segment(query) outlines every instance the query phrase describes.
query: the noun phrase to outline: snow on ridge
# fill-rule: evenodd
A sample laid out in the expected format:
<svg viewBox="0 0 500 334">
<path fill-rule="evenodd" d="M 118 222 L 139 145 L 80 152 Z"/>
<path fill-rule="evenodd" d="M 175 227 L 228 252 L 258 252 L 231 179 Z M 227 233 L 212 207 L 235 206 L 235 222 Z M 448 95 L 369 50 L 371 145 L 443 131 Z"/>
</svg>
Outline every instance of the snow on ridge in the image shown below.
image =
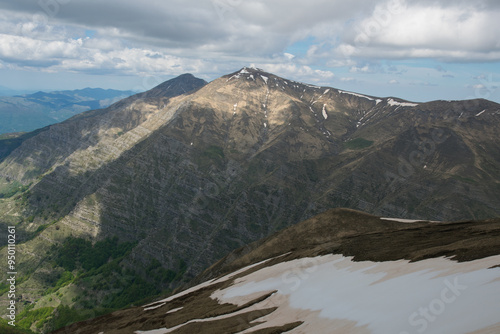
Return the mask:
<svg viewBox="0 0 500 334">
<path fill-rule="evenodd" d="M 394 99 L 390 98 L 389 98 L 387 102 L 389 105 L 394 106 L 411 107 L 419 106 L 418 105 L 418 103 L 402 102 L 395 101 Z"/>
<path fill-rule="evenodd" d="M 475 117 L 479 116 L 485 112 L 486 110 L 486 109 L 482 111 L 475 115 Z"/>
<path fill-rule="evenodd" d="M 174 313 L 178 311 L 183 309 L 185 307 L 179 307 L 174 309 L 173 309 L 166 312 L 166 314 L 169 314 Z"/>
<path fill-rule="evenodd" d="M 261 74 L 260 75 L 260 76 L 264 81 L 267 85 L 268 82 L 268 77 Z"/>
<path fill-rule="evenodd" d="M 374 99 L 364 95 L 356 93 L 350 92 L 339 90 L 338 89 L 339 93 L 353 95 L 358 97 L 365 98 L 369 100 L 372 100 L 373 102 Z"/>
<path fill-rule="evenodd" d="M 161 300 L 148 304 L 144 305 L 145 308 L 153 306 L 158 303 L 169 302 L 175 299 L 211 285 L 229 280 L 234 276 L 239 274 L 254 267 L 285 255 L 290 254 L 285 252 L 285 254 L 264 260 L 247 266 L 220 278 L 207 281 L 173 295 Z"/>
<path fill-rule="evenodd" d="M 157 305 L 152 306 L 144 308 L 143 311 L 147 311 L 155 309 L 160 307 L 166 305 L 166 302 L 162 302 L 164 303 L 160 303 Z"/>
<path fill-rule="evenodd" d="M 425 220 L 414 220 L 410 219 L 394 218 L 379 218 L 382 220 L 393 221 L 407 223 L 413 223 L 423 221 Z"/>
<path fill-rule="evenodd" d="M 500 255 L 472 261 L 459 263 L 443 257 L 412 262 L 403 260 L 380 262 L 364 261 L 354 262 L 351 257 L 330 254 L 311 258 L 304 258 L 279 263 L 259 270 L 237 279 L 232 286 L 214 292 L 211 297 L 222 303 L 230 303 L 242 305 L 251 300 L 259 293 L 278 291 L 267 299 L 267 305 L 277 306 L 278 310 L 262 319 L 266 320 L 250 330 L 255 331 L 273 325 L 290 323 L 292 319 L 306 320 L 297 330 L 308 328 L 308 332 L 329 332 L 339 318 L 359 326 L 366 326 L 369 331 L 375 333 L 396 333 L 415 332 L 425 324 L 428 333 L 469 333 L 498 324 L 498 311 L 500 303 L 493 291 L 500 291 L 500 268 L 493 268 L 500 260 Z M 323 320 L 320 328 L 312 329 L 319 324 L 319 319 Z M 470 305 L 484 305 L 479 308 L 471 308 Z M 316 318 L 308 317 L 316 312 Z"/>
</svg>

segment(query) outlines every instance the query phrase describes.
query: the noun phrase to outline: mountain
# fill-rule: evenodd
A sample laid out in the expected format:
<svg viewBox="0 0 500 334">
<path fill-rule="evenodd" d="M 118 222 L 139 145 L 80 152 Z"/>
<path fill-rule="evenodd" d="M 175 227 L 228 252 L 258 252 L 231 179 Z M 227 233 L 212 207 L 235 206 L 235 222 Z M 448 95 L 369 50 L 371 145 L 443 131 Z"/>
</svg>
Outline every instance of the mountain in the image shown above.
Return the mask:
<svg viewBox="0 0 500 334">
<path fill-rule="evenodd" d="M 174 295 L 142 306 L 127 309 L 60 329 L 54 334 L 129 333 L 159 334 L 168 333 L 418 333 L 497 333 L 500 329 L 498 314 L 500 302 L 494 292 L 500 291 L 500 219 L 454 222 L 412 222 L 386 219 L 351 210 L 338 209 L 328 211 L 234 252 L 219 261 L 197 278 L 200 283 Z"/>
<path fill-rule="evenodd" d="M 208 83 L 189 74 L 170 80 L 149 91 L 126 98 L 106 108 L 84 112 L 62 122 L 19 137 L 0 139 L 0 223 L 16 226 L 18 269 L 23 278 L 17 285 L 23 293 L 18 303 L 23 312 L 19 319 L 28 319 L 42 312 L 45 316 L 30 327 L 38 330 L 54 328 L 129 305 L 138 304 L 140 299 L 166 293 L 189 282 L 210 265 L 233 250 L 332 208 L 347 207 L 386 217 L 444 221 L 498 217 L 500 212 L 500 146 L 495 139 L 499 129 L 500 105 L 487 100 L 410 102 L 393 97 L 381 98 L 291 81 L 254 68 L 245 68 Z M 6 228 L 0 231 L 3 246 L 7 241 Z M 6 305 L 6 293 L 0 297 L 0 305 Z"/>
<path fill-rule="evenodd" d="M 0 97 L 2 97 L 18 95 L 33 93 L 33 91 L 25 90 L 19 90 L 13 89 L 6 87 L 0 85 Z"/>
<path fill-rule="evenodd" d="M 39 128 L 52 124 L 60 122 L 74 115 L 91 109 L 104 108 L 115 102 L 133 94 L 135 92 L 95 88 L 84 88 L 86 89 L 46 92 L 40 92 L 19 96 L 10 96 L 0 97 L 0 134 L 32 131 Z"/>
</svg>

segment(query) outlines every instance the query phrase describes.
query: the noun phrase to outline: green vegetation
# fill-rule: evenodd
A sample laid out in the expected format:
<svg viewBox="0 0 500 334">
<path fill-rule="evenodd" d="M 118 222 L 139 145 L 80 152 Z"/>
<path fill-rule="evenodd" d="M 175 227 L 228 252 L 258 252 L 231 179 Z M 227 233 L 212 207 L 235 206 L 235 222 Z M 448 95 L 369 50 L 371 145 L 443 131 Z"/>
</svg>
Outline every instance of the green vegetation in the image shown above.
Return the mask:
<svg viewBox="0 0 500 334">
<path fill-rule="evenodd" d="M 33 334 L 33 332 L 27 329 L 24 329 L 17 326 L 13 326 L 9 325 L 7 320 L 0 318 L 0 333 L 5 334 Z"/>
<path fill-rule="evenodd" d="M 132 304 L 142 304 L 161 294 L 168 292 L 172 283 L 180 281 L 187 269 L 187 263 L 180 258 L 175 269 L 165 269 L 157 259 L 152 259 L 146 267 L 136 271 L 127 267 L 122 261 L 138 243 L 128 242 L 119 242 L 117 237 L 107 239 L 99 241 L 94 244 L 84 238 L 68 237 L 62 244 L 54 245 L 51 249 L 53 265 L 60 269 L 60 273 L 52 278 L 51 288 L 45 291 L 44 296 L 45 303 L 59 300 L 60 305 L 56 308 L 52 307 L 41 307 L 35 310 L 32 304 L 19 315 L 24 329 L 34 325 L 43 331 L 56 329 L 126 307 Z"/>
<path fill-rule="evenodd" d="M 26 140 L 44 131 L 44 129 L 40 129 L 27 133 L 20 132 L 18 133 L 4 134 L 0 136 L 0 162 L 19 146 Z"/>
<path fill-rule="evenodd" d="M 68 271 L 64 271 L 61 275 L 55 284 L 56 285 L 52 288 L 48 289 L 45 293 L 45 295 L 55 292 L 61 288 L 68 285 L 73 282 L 75 278 L 73 274 Z"/>
<path fill-rule="evenodd" d="M 9 285 L 3 282 L 1 282 L 0 285 L 0 295 L 2 295 L 6 292 L 9 291 Z"/>
<path fill-rule="evenodd" d="M 135 247 L 136 243 L 129 242 L 119 243 L 117 237 L 104 239 L 106 240 L 96 242 L 93 246 L 90 241 L 81 238 L 69 237 L 64 242 L 61 247 L 53 246 L 53 250 L 57 250 L 58 254 L 56 257 L 56 264 L 68 271 L 74 271 L 78 266 L 88 271 L 90 270 L 98 268 L 106 263 L 110 259 L 115 259 L 123 256 Z"/>
<path fill-rule="evenodd" d="M 15 181 L 9 182 L 9 180 L 5 180 L 0 179 L 0 198 L 9 198 L 21 192 L 22 192 L 26 191 L 29 187 L 30 186 L 25 186 L 19 182 Z"/>
<path fill-rule="evenodd" d="M 476 184 L 479 183 L 475 180 L 471 178 L 465 177 L 458 175 L 454 174 L 453 176 L 452 174 L 452 178 L 471 184 Z"/>
<path fill-rule="evenodd" d="M 57 307 L 54 313 L 54 316 L 49 323 L 49 327 L 55 330 L 73 323 L 85 320 L 107 313 L 108 310 L 98 310 L 100 311 L 92 310 L 86 310 L 78 309 L 65 305 L 61 305 Z"/>
<path fill-rule="evenodd" d="M 20 328 L 29 329 L 34 322 L 36 328 L 42 328 L 45 323 L 51 319 L 54 308 L 50 307 L 43 307 L 36 309 L 32 310 L 29 308 L 27 308 L 20 313 L 17 317 L 17 324 Z"/>
<path fill-rule="evenodd" d="M 363 138 L 357 138 L 352 140 L 351 140 L 344 143 L 344 147 L 348 149 L 354 150 L 358 150 L 366 148 L 370 146 L 375 142 L 373 141 L 367 140 Z"/>
</svg>

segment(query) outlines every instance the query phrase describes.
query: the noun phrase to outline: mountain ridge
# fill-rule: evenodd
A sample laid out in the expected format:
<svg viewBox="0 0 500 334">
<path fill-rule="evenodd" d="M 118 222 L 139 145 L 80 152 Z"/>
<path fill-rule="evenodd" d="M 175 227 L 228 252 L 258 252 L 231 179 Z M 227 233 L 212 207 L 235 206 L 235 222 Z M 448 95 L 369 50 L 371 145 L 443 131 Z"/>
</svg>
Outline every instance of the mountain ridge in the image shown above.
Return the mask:
<svg viewBox="0 0 500 334">
<path fill-rule="evenodd" d="M 135 301 L 135 296 L 120 299 L 119 293 L 133 290 L 124 273 L 132 271 L 151 289 L 140 295 L 145 296 L 176 288 L 192 279 L 213 263 L 233 250 L 334 207 L 349 207 L 380 216 L 433 220 L 456 220 L 497 217 L 500 209 L 495 199 L 500 193 L 500 147 L 492 140 L 498 131 L 499 104 L 484 100 L 450 102 L 414 103 L 392 98 L 383 99 L 295 82 L 247 68 L 207 83 L 188 77 L 180 78 L 197 86 L 185 95 L 180 88 L 171 96 L 157 90 L 151 95 L 141 93 L 122 100 L 105 109 L 84 112 L 64 122 L 50 126 L 22 142 L 0 161 L 0 217 L 3 224 L 16 224 L 21 258 L 20 272 L 26 272 L 24 301 L 39 308 L 71 305 L 76 312 L 90 305 L 124 306 Z M 112 261 L 105 273 L 74 270 L 75 282 L 46 296 L 43 292 L 68 269 L 53 263 L 74 238 L 100 243 L 110 243 L 115 236 L 120 244 L 135 246 Z M 116 288 L 104 284 L 110 277 L 116 282 Z M 80 301 L 71 299 L 93 289 Z"/>
<path fill-rule="evenodd" d="M 87 110 L 91 110 L 106 107 L 114 102 L 134 94 L 132 91 L 122 91 L 110 89 L 92 88 L 86 88 L 83 89 L 46 92 L 40 91 L 29 94 L 0 97 L 0 134 L 8 133 L 32 131 L 48 125 L 57 123 L 69 118 L 74 115 Z"/>
</svg>

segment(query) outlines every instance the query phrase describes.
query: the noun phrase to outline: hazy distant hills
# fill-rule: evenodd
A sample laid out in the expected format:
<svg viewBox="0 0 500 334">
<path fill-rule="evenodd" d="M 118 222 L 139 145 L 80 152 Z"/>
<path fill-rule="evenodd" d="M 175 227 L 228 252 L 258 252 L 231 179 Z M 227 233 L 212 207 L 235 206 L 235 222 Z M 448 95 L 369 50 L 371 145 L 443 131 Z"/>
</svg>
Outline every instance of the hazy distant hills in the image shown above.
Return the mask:
<svg viewBox="0 0 500 334">
<path fill-rule="evenodd" d="M 109 89 L 91 88 L 63 91 L 45 92 L 41 92 L 19 96 L 0 96 L 0 134 L 5 133 L 25 132 L 30 131 L 52 124 L 60 122 L 74 115 L 84 111 L 93 109 L 104 108 L 119 100 L 134 94 L 132 91 L 122 91 Z"/>
<path fill-rule="evenodd" d="M 411 102 L 392 97 L 377 97 L 296 82 L 253 68 L 244 68 L 208 83 L 189 74 L 170 80 L 146 92 L 128 97 L 105 108 L 83 112 L 67 120 L 18 137 L 0 140 L 0 222 L 17 225 L 20 259 L 19 271 L 25 276 L 18 288 L 24 291 L 21 302 L 52 315 L 55 327 L 127 305 L 186 283 L 228 252 L 332 208 L 347 207 L 382 216 L 442 221 L 490 218 L 500 216 L 500 145 L 496 139 L 500 129 L 500 105 L 488 100 Z M 38 326 L 51 327 L 48 318 Z"/>
</svg>

